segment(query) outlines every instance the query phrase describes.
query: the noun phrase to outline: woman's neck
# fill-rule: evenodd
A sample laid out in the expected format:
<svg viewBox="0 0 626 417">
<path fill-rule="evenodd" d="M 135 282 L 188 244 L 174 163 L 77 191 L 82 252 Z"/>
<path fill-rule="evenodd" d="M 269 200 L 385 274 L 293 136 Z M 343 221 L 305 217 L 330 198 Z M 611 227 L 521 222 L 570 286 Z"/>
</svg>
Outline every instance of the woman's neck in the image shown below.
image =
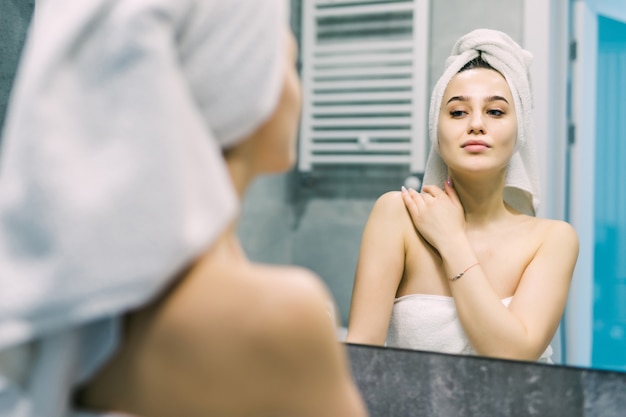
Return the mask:
<svg viewBox="0 0 626 417">
<path fill-rule="evenodd" d="M 240 201 L 241 201 L 249 185 L 256 176 L 257 174 L 253 168 L 253 164 L 252 164 L 244 158 L 241 158 L 236 155 L 231 155 L 226 157 L 226 164 L 235 190 Z"/>
<path fill-rule="evenodd" d="M 247 258 L 238 238 L 237 231 L 237 226 L 238 218 L 235 218 L 224 228 L 208 250 L 200 257 L 199 262 L 203 264 L 210 260 L 243 261 L 247 262 Z M 253 165 L 247 157 L 247 153 L 235 148 L 225 152 L 225 160 L 227 169 L 238 200 L 241 201 L 249 185 L 256 176 Z"/>
<path fill-rule="evenodd" d="M 246 152 L 230 152 L 225 155 L 225 162 L 231 178 L 231 180 L 239 201 L 241 202 L 249 185 L 257 174 L 252 167 L 253 165 L 245 156 Z M 246 257 L 237 236 L 237 224 L 238 218 L 236 218 L 230 223 L 229 223 L 215 243 L 213 248 L 221 255 L 239 258 L 245 261 Z"/>
<path fill-rule="evenodd" d="M 248 263 L 248 260 L 238 238 L 236 231 L 237 221 L 233 219 L 221 233 L 219 237 L 211 244 L 210 248 L 203 253 L 198 260 L 197 266 L 214 264 L 224 264 L 224 263 L 232 265 L 236 262 L 241 262 Z"/>
<path fill-rule="evenodd" d="M 482 226 L 502 220 L 512 212 L 510 210 L 503 201 L 504 175 L 501 176 L 486 178 L 471 178 L 456 176 L 452 176 L 454 187 L 464 208 L 466 222 L 468 226 Z"/>
</svg>

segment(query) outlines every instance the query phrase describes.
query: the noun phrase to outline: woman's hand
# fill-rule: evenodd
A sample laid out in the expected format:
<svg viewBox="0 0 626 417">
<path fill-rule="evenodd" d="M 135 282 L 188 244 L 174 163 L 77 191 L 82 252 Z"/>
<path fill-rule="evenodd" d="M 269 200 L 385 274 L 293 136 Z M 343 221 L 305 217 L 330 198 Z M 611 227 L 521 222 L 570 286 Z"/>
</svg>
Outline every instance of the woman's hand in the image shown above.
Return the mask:
<svg viewBox="0 0 626 417">
<path fill-rule="evenodd" d="M 402 192 L 403 201 L 418 232 L 433 246 L 439 250 L 445 244 L 446 240 L 454 239 L 461 234 L 465 234 L 465 221 L 463 207 L 449 179 L 445 185 L 443 190 L 433 185 L 424 186 L 421 194 L 412 189 L 408 190 L 403 187 Z"/>
</svg>

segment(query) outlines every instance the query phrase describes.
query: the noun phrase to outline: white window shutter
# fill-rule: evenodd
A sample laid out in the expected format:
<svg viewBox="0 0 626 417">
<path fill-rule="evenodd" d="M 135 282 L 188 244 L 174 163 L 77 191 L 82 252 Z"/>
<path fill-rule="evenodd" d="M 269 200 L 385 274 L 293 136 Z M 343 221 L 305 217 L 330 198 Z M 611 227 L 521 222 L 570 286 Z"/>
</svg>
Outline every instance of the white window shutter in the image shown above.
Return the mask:
<svg viewBox="0 0 626 417">
<path fill-rule="evenodd" d="M 310 172 L 317 164 L 378 164 L 407 165 L 412 173 L 423 173 L 427 146 L 427 110 L 428 4 L 428 0 L 303 0 L 302 17 L 302 69 L 303 103 L 298 167 L 301 172 Z"/>
</svg>

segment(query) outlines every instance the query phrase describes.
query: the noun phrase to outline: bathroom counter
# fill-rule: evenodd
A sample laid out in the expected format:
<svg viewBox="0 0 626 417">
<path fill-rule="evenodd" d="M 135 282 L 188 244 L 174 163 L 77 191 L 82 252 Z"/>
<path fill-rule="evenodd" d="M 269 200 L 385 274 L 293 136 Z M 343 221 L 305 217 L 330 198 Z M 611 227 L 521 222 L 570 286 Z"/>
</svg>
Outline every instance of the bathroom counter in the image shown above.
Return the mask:
<svg viewBox="0 0 626 417">
<path fill-rule="evenodd" d="M 348 351 L 355 379 L 370 412 L 370 417 L 491 417 L 537 416 L 546 417 L 626 417 L 626 373 L 582 368 L 494 359 L 348 344 Z"/>
</svg>

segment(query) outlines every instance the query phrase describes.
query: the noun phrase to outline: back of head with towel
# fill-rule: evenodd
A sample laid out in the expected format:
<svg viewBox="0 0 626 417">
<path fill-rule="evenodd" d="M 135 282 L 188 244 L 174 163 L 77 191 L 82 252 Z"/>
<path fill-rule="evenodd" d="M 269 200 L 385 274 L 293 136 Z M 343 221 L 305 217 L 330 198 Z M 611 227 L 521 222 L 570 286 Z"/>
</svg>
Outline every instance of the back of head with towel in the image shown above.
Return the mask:
<svg viewBox="0 0 626 417">
<path fill-rule="evenodd" d="M 232 177 L 223 155 L 252 139 L 281 105 L 285 81 L 287 0 L 91 0 L 61 0 L 38 3 L 13 91 L 3 141 L 0 168 L 0 393 L 13 401 L 3 415 L 56 417 L 73 413 L 69 399 L 75 387 L 92 378 L 119 345 L 122 314 L 137 309 L 175 287 L 175 276 L 183 280 L 198 258 L 211 267 L 211 255 L 225 235 L 232 239 L 242 177 Z M 349 415 L 364 415 L 338 344 L 334 343 L 334 328 L 330 322 L 319 338 L 321 352 L 328 353 L 327 363 L 352 397 Z M 301 280 L 318 289 L 307 296 L 294 291 L 293 298 L 324 305 L 327 295 L 312 273 Z M 207 294 L 207 305 L 221 294 Z M 297 109 L 287 123 L 297 124 Z M 329 404 L 348 401 L 327 398 Z M 271 293 L 272 280 L 263 289 Z"/>
</svg>

